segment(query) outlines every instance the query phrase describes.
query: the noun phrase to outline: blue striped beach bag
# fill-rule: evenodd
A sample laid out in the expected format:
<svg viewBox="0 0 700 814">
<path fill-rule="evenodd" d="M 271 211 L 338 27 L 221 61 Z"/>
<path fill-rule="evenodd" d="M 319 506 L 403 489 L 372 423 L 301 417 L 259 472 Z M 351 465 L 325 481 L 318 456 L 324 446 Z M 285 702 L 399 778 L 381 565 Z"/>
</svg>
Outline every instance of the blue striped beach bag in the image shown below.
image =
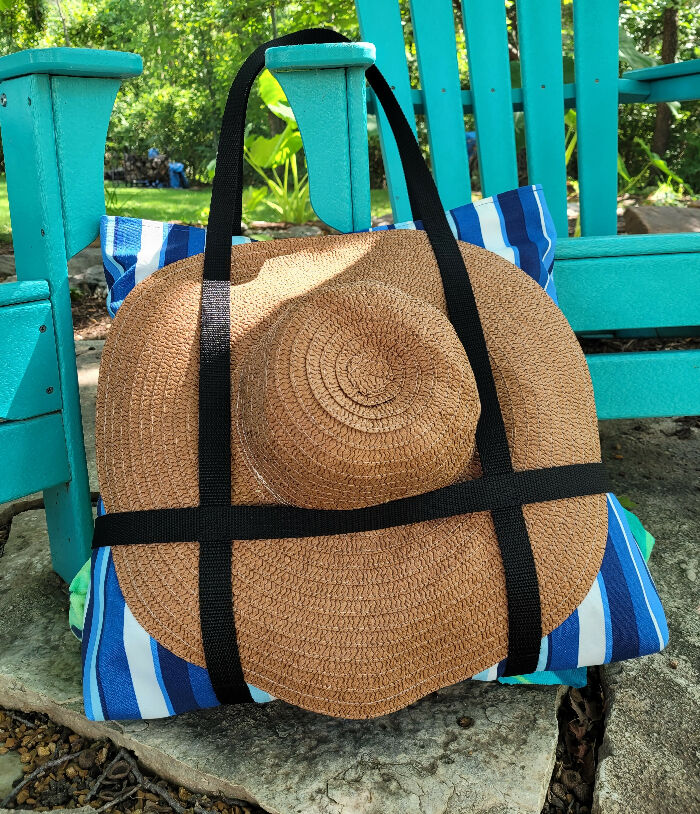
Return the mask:
<svg viewBox="0 0 700 814">
<path fill-rule="evenodd" d="M 379 70 L 370 67 L 366 75 L 388 117 L 402 160 L 414 221 L 355 234 L 256 242 L 241 236 L 243 138 L 248 94 L 270 46 L 345 41 L 334 32 L 314 28 L 264 44 L 245 62 L 231 87 L 222 124 L 208 229 L 105 216 L 101 234 L 113 325 L 103 351 L 98 388 L 96 442 L 101 493 L 81 631 L 85 712 L 93 720 L 155 718 L 208 707 L 279 699 L 317 713 L 346 718 L 371 718 L 390 713 L 463 679 L 583 685 L 586 667 L 659 652 L 669 640 L 666 619 L 646 564 L 653 540 L 610 492 L 602 463 L 591 380 L 577 340 L 558 307 L 552 274 L 555 234 L 540 186 L 520 188 L 446 212 L 410 127 Z"/>
</svg>

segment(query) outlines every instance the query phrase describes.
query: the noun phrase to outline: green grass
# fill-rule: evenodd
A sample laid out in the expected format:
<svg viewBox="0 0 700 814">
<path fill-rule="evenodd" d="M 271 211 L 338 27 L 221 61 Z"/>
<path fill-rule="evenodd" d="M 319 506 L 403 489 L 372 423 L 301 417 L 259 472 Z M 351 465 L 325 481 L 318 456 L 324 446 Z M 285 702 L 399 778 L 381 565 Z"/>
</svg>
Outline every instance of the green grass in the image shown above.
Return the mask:
<svg viewBox="0 0 700 814">
<path fill-rule="evenodd" d="M 162 189 L 119 187 L 107 185 L 106 198 L 108 214 L 112 214 L 158 221 L 177 221 L 190 224 L 201 224 L 207 213 L 210 201 L 211 189 L 207 188 L 182 190 L 178 189 Z M 11 229 L 5 176 L 0 176 L 0 242 L 11 242 Z M 371 202 L 372 216 L 376 217 L 388 213 L 390 209 L 388 193 L 386 189 L 371 190 Z M 263 220 L 275 220 L 274 214 L 263 205 L 255 213 L 255 218 Z"/>
<path fill-rule="evenodd" d="M 0 243 L 6 243 L 11 242 L 11 231 L 8 200 L 7 193 L 6 181 L 4 176 L 0 176 Z"/>
<path fill-rule="evenodd" d="M 191 224 L 199 224 L 205 221 L 210 201 L 211 191 L 209 187 L 192 190 L 114 187 L 108 193 L 107 213 L 159 221 L 179 221 Z M 387 189 L 371 190 L 371 209 L 373 217 L 378 217 L 391 211 Z M 263 204 L 254 211 L 254 218 L 260 220 L 276 220 L 277 216 Z"/>
<path fill-rule="evenodd" d="M 108 214 L 159 221 L 177 221 L 189 224 L 202 224 L 204 210 L 208 209 L 211 195 L 210 188 L 194 189 L 163 189 L 128 187 L 114 187 L 106 184 L 106 208 Z"/>
</svg>

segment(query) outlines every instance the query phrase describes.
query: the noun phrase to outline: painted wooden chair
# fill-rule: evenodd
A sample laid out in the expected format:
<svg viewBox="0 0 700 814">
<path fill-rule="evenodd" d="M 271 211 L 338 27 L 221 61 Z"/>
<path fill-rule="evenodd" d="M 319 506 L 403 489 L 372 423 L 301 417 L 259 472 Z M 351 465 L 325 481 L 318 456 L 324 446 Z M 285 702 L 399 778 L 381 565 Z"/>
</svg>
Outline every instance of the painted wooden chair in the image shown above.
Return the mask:
<svg viewBox="0 0 700 814">
<path fill-rule="evenodd" d="M 503 4 L 463 0 L 470 62 L 470 90 L 460 89 L 451 0 L 411 0 L 422 88 L 411 90 L 406 63 L 398 0 L 357 0 L 363 38 L 376 43 L 379 66 L 387 76 L 411 121 L 415 112 L 427 116 L 433 168 L 446 208 L 469 202 L 463 110 L 476 113 L 482 186 L 487 195 L 517 186 L 512 110 L 524 108 L 530 181 L 543 183 L 552 212 L 562 235 L 566 233 L 563 106 L 577 106 L 583 238 L 559 240 L 556 277 L 561 305 L 577 331 L 688 326 L 700 323 L 700 235 L 615 237 L 617 101 L 657 101 L 700 97 L 700 61 L 629 73 L 619 80 L 617 59 L 617 3 L 614 0 L 575 0 L 576 85 L 563 85 L 559 2 L 518 0 L 523 88 L 511 89 Z M 113 101 L 121 79 L 141 72 L 141 59 L 135 55 L 78 49 L 34 50 L 0 58 L 0 112 L 18 281 L 0 286 L 0 502 L 44 490 L 54 569 L 69 581 L 89 556 L 92 518 L 78 395 L 66 260 L 90 243 L 104 211 L 103 148 Z M 319 217 L 344 232 L 370 226 L 364 69 L 376 59 L 374 44 L 299 46 L 268 51 L 268 66 L 280 80 L 295 110 L 309 161 L 312 203 Z M 601 417 L 700 414 L 700 351 L 607 354 L 589 358 Z M 386 129 L 381 131 L 394 212 L 399 221 L 411 218 L 396 154 Z"/>
<path fill-rule="evenodd" d="M 574 0 L 575 84 L 564 84 L 562 50 L 561 7 L 559 0 L 516 0 L 521 68 L 521 87 L 512 88 L 507 42 L 505 4 L 496 0 L 462 0 L 462 11 L 469 68 L 470 89 L 460 87 L 452 0 L 410 0 L 410 11 L 421 88 L 410 88 L 399 0 L 356 0 L 362 38 L 376 46 L 376 63 L 392 85 L 408 119 L 415 123 L 415 114 L 425 115 L 433 172 L 446 209 L 469 202 L 471 193 L 463 113 L 475 114 L 479 169 L 484 196 L 518 187 L 513 111 L 524 110 L 528 182 L 542 184 L 560 237 L 556 252 L 555 277 L 561 306 L 575 330 L 584 333 L 672 328 L 679 335 L 700 324 L 700 234 L 616 236 L 618 103 L 700 99 L 700 60 L 628 72 L 619 78 L 618 37 L 618 4 L 616 0 Z M 368 227 L 370 218 L 362 72 L 372 55 L 364 45 L 320 45 L 273 49 L 266 63 L 284 87 L 298 118 L 309 166 L 312 202 L 318 217 L 344 231 Z M 700 414 L 700 350 L 597 354 L 588 357 L 600 418 Z M 582 237 L 568 240 L 564 116 L 566 107 L 577 109 L 578 158 Z M 395 220 L 411 220 L 410 210 L 395 144 L 380 114 L 380 134 Z"/>
<path fill-rule="evenodd" d="M 0 284 L 0 503 L 43 490 L 54 569 L 68 582 L 89 557 L 93 521 L 80 410 L 67 261 L 96 238 L 100 216 L 104 213 L 104 146 L 111 110 L 121 79 L 141 72 L 141 58 L 135 55 L 82 49 L 58 48 L 23 52 L 0 58 L 0 117 L 18 282 Z"/>
</svg>

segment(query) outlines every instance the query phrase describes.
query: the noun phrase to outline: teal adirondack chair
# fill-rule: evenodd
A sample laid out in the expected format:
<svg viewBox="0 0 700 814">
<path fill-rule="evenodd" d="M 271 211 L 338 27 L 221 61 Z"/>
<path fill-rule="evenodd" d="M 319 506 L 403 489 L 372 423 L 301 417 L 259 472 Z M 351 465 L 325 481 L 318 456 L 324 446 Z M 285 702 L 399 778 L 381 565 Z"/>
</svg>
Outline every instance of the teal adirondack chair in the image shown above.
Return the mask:
<svg viewBox="0 0 700 814">
<path fill-rule="evenodd" d="M 121 79 L 141 72 L 141 58 L 135 55 L 84 49 L 56 48 L 21 52 L 0 59 L 0 117 L 18 282 L 0 284 L 0 503 L 43 490 L 54 570 L 69 582 L 89 556 L 93 521 L 80 410 L 67 261 L 96 238 L 100 216 L 104 213 L 104 146 L 111 110 Z"/>
<path fill-rule="evenodd" d="M 418 113 L 426 118 L 433 172 L 446 209 L 469 202 L 471 195 L 463 113 L 475 114 L 479 165 L 483 195 L 492 195 L 518 186 L 513 111 L 524 111 L 529 183 L 542 183 L 560 238 L 556 250 L 555 276 L 560 305 L 577 333 L 670 329 L 682 335 L 700 326 L 700 234 L 616 236 L 618 103 L 678 101 L 700 98 L 700 60 L 627 72 L 619 78 L 618 35 L 618 3 L 614 0 L 574 0 L 575 84 L 564 84 L 560 0 L 516 0 L 521 68 L 521 88 L 512 88 L 507 42 L 505 4 L 496 0 L 462 0 L 470 89 L 460 88 L 452 0 L 410 0 L 410 12 L 421 88 L 410 88 L 399 0 L 355 0 L 363 39 L 376 45 L 376 62 L 391 84 L 410 123 Z M 310 171 L 312 205 L 321 219 L 344 231 L 368 227 L 369 210 L 362 71 L 371 55 L 363 44 L 286 47 L 269 51 L 267 64 L 283 86 L 298 117 Z M 700 350 L 597 354 L 588 357 L 600 418 L 700 414 Z M 577 109 L 578 157 L 582 238 L 567 239 L 564 109 Z M 380 135 L 395 221 L 412 219 L 394 140 L 380 113 Z M 341 53 L 346 53 L 345 67 L 340 71 Z"/>
<path fill-rule="evenodd" d="M 616 236 L 617 102 L 681 100 L 700 97 L 700 61 L 627 73 L 618 79 L 618 4 L 610 0 L 575 0 L 576 85 L 563 85 L 560 4 L 552 0 L 518 0 L 523 89 L 511 89 L 503 3 L 463 0 L 470 69 L 470 90 L 461 90 L 451 0 L 411 0 L 421 90 L 411 90 L 406 63 L 398 0 L 357 0 L 363 39 L 376 43 L 377 62 L 393 87 L 410 121 L 425 113 L 430 136 L 432 166 L 446 208 L 466 203 L 470 196 L 463 111 L 475 112 L 483 194 L 490 195 L 517 186 L 512 110 L 525 109 L 529 181 L 542 183 L 560 234 L 566 234 L 564 106 L 576 106 L 583 238 L 559 240 L 556 276 L 561 306 L 578 332 L 696 325 L 700 323 L 700 235 Z M 69 581 L 89 555 L 92 520 L 74 359 L 66 260 L 93 241 L 103 211 L 103 151 L 108 119 L 120 79 L 140 73 L 140 57 L 118 53 L 63 48 L 35 50 L 0 58 L 0 115 L 19 282 L 0 286 L 0 503 L 38 490 L 44 490 L 54 569 Z M 299 46 L 268 51 L 267 65 L 285 88 L 298 120 L 309 164 L 312 205 L 321 219 L 344 232 L 370 226 L 364 69 L 376 59 L 373 44 Z M 700 351 L 659 351 L 589 357 L 600 417 L 700 414 Z M 379 116 L 391 198 L 396 220 L 411 219 L 394 144 Z"/>
</svg>

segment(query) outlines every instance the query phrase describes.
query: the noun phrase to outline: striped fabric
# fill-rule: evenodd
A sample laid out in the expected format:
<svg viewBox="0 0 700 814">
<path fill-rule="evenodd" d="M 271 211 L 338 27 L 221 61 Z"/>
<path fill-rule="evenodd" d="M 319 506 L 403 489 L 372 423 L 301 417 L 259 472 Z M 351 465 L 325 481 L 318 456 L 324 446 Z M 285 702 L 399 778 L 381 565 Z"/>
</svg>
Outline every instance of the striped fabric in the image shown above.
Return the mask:
<svg viewBox="0 0 700 814">
<path fill-rule="evenodd" d="M 538 184 L 509 191 L 456 208 L 447 213 L 452 230 L 458 239 L 484 248 L 497 254 L 520 268 L 530 276 L 557 302 L 552 273 L 556 236 L 554 225 L 545 202 L 542 187 Z M 370 231 L 402 229 L 422 229 L 422 222 L 418 220 L 372 228 Z"/>
<path fill-rule="evenodd" d="M 459 239 L 487 249 L 503 257 L 518 266 L 542 286 L 556 303 L 552 272 L 556 235 L 540 184 L 507 192 L 451 210 L 448 217 L 455 233 Z M 155 271 L 169 264 L 204 251 L 205 229 L 196 227 L 113 216 L 103 216 L 100 229 L 105 275 L 109 291 L 107 301 L 108 312 L 114 316 L 126 296 L 137 284 Z M 370 231 L 422 228 L 418 221 L 378 227 Z M 233 245 L 251 241 L 245 237 L 234 237 Z"/>
<path fill-rule="evenodd" d="M 126 604 L 119 586 L 110 548 L 102 548 L 93 553 L 91 582 L 83 630 L 83 680 L 85 713 L 90 720 L 156 718 L 218 705 L 206 670 L 183 660 L 165 649 L 140 626 Z M 601 569 L 586 598 L 568 619 L 542 640 L 538 670 L 546 671 L 547 683 L 576 683 L 586 667 L 659 652 L 668 643 L 668 629 L 659 598 L 627 519 L 627 514 L 614 496 L 608 495 L 608 536 Z M 491 681 L 501 677 L 506 664 L 503 660 L 473 677 L 478 680 Z M 269 694 L 250 686 L 255 702 L 263 703 L 273 699 Z M 513 683 L 541 683 L 534 675 L 507 680 Z"/>
<path fill-rule="evenodd" d="M 206 670 L 181 660 L 157 643 L 136 621 L 123 600 L 109 548 L 93 553 L 82 640 L 85 706 L 87 716 L 93 720 L 161 717 L 217 704 Z M 603 568 L 583 603 L 560 627 L 543 639 L 537 673 L 513 678 L 503 678 L 504 663 L 497 664 L 473 677 L 479 680 L 497 680 L 510 683 L 564 683 L 579 687 L 586 683 L 586 666 L 657 652 L 665 646 L 668 634 L 660 602 L 621 505 L 609 494 L 609 532 Z M 552 273 L 556 235 L 540 186 L 534 184 L 451 210 L 447 215 L 458 239 L 486 248 L 512 262 L 535 280 L 557 302 Z M 154 271 L 204 250 L 205 230 L 195 227 L 117 217 L 103 217 L 101 227 L 104 267 L 109 290 L 107 306 L 113 317 L 130 290 Z M 373 230 L 422 228 L 419 221 L 379 227 Z M 260 703 L 272 700 L 268 694 L 251 686 L 252 697 Z M 636 532 L 648 544 L 650 538 L 635 518 Z M 246 238 L 233 238 L 233 244 L 250 241 Z"/>
</svg>

